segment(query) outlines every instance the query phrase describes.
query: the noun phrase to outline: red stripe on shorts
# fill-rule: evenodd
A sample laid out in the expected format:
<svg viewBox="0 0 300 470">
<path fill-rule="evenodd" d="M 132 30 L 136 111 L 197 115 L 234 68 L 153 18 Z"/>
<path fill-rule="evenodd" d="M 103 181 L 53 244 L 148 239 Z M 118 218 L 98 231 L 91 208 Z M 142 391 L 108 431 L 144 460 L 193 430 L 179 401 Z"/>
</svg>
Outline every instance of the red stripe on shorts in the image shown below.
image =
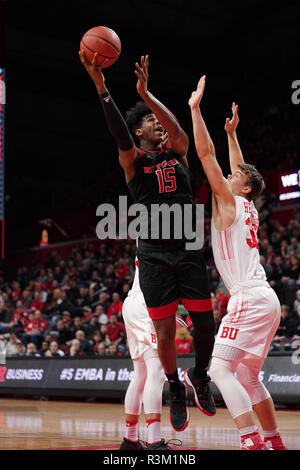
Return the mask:
<svg viewBox="0 0 300 470">
<path fill-rule="evenodd" d="M 212 310 L 212 300 L 211 298 L 203 299 L 187 299 L 181 298 L 182 303 L 187 310 L 196 312 L 199 311 L 201 312 L 206 311 Z"/>
<path fill-rule="evenodd" d="M 156 307 L 153 308 L 147 307 L 148 312 L 151 319 L 154 320 L 163 319 L 171 316 L 175 314 L 177 310 L 179 301 L 177 298 L 176 300 L 164 306 Z"/>
</svg>

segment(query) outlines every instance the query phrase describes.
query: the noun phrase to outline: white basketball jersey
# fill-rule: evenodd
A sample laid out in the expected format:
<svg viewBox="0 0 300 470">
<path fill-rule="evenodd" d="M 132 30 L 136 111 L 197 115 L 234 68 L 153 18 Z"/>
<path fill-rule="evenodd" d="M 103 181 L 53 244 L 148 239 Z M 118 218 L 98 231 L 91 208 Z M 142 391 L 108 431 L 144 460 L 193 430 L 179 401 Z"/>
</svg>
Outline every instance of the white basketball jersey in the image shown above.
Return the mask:
<svg viewBox="0 0 300 470">
<path fill-rule="evenodd" d="M 227 229 L 223 231 L 217 230 L 212 219 L 211 226 L 212 247 L 214 256 L 215 264 L 219 273 L 231 295 L 237 293 L 242 286 L 267 285 L 265 271 L 263 267 L 260 263 L 259 246 L 257 237 L 257 233 L 259 224 L 258 213 L 253 203 L 240 196 L 235 196 L 236 208 L 236 215 L 233 224 Z"/>
</svg>

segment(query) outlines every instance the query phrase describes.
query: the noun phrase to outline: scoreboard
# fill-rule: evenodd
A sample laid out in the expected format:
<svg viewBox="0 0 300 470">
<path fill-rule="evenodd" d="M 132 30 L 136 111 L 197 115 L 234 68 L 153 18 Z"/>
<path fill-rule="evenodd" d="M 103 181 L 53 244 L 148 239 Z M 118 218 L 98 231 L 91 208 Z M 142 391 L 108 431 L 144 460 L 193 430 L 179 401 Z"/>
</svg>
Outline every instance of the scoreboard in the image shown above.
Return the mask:
<svg viewBox="0 0 300 470">
<path fill-rule="evenodd" d="M 5 110 L 6 98 L 5 75 L 5 69 L 0 67 L 0 259 L 4 261 L 5 249 L 4 243 L 5 217 L 4 209 L 5 203 L 5 140 Z"/>
</svg>

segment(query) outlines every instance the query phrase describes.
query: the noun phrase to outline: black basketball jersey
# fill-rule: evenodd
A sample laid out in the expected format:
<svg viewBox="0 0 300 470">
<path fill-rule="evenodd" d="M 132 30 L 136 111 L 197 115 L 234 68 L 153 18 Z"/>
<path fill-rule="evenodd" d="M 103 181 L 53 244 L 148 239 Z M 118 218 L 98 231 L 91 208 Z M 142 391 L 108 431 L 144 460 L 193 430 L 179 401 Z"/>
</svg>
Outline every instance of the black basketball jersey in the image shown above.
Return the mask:
<svg viewBox="0 0 300 470">
<path fill-rule="evenodd" d="M 164 239 L 162 232 L 162 221 L 160 221 L 159 233 L 158 238 L 153 237 L 153 224 L 157 228 L 158 220 L 153 212 L 154 205 L 158 205 L 167 204 L 169 207 L 175 204 L 180 205 L 183 215 L 184 205 L 189 204 L 194 209 L 194 203 L 192 198 L 192 194 L 189 169 L 181 162 L 181 157 L 175 153 L 167 142 L 158 151 L 151 151 L 144 148 L 140 148 L 140 155 L 136 163 L 136 174 L 128 184 L 129 190 L 134 203 L 142 204 L 147 208 L 148 214 L 148 239 L 143 240 L 149 245 L 153 243 L 156 245 L 166 245 L 171 246 L 170 243 L 176 239 L 175 246 L 181 246 L 186 239 L 184 235 L 183 222 L 182 218 L 182 232 L 181 243 L 174 234 L 173 214 L 171 212 L 170 236 L 169 240 Z M 139 240 L 139 246 L 145 246 Z"/>
</svg>

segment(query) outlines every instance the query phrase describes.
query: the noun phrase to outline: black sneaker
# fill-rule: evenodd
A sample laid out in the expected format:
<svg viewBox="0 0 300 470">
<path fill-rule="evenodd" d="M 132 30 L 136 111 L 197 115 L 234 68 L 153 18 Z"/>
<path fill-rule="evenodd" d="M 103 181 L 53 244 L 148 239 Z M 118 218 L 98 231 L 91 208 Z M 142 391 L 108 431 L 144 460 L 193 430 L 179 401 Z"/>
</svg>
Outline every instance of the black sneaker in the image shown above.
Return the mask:
<svg viewBox="0 0 300 470">
<path fill-rule="evenodd" d="M 164 439 L 161 440 L 161 441 L 151 444 L 147 444 L 146 449 L 147 450 L 155 450 L 161 451 L 168 450 L 172 450 L 172 448 L 168 446 Z"/>
<path fill-rule="evenodd" d="M 170 400 L 171 404 L 170 409 L 170 420 L 171 424 L 175 431 L 179 432 L 184 430 L 188 426 L 190 417 L 189 418 L 189 413 L 186 404 L 187 388 L 183 383 L 184 388 L 177 391 L 171 392 L 170 390 Z"/>
<path fill-rule="evenodd" d="M 121 445 L 119 450 L 128 450 L 132 451 L 137 450 L 145 450 L 145 448 L 139 440 L 135 442 L 129 440 L 124 437 Z"/>
<path fill-rule="evenodd" d="M 210 378 L 208 377 L 199 379 L 194 377 L 193 373 L 193 369 L 187 369 L 184 373 L 184 378 L 186 383 L 189 387 L 193 389 L 195 402 L 197 407 L 205 414 L 209 416 L 213 416 L 216 412 L 216 408 L 213 396 L 209 386 Z"/>
</svg>

